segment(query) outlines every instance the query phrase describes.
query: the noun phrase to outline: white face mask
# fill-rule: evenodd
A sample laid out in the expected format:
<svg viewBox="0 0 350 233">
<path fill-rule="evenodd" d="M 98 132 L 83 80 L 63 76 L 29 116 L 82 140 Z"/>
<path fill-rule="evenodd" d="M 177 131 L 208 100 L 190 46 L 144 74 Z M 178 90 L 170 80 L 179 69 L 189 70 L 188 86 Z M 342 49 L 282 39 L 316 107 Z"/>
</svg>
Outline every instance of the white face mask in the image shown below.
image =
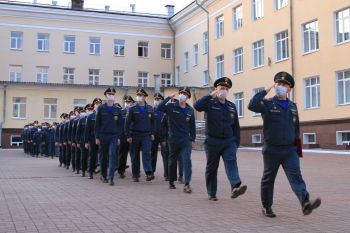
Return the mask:
<svg viewBox="0 0 350 233">
<path fill-rule="evenodd" d="M 278 84 L 275 88 L 276 95 L 281 98 L 285 98 L 287 95 L 287 93 L 288 89 L 286 87 L 279 85 Z"/>
<path fill-rule="evenodd" d="M 143 101 L 143 97 L 141 96 L 136 96 L 136 102 L 142 102 Z"/>
<path fill-rule="evenodd" d="M 155 100 L 154 102 L 154 106 L 156 107 L 163 101 L 159 100 Z"/>
<path fill-rule="evenodd" d="M 99 110 L 98 109 L 98 105 L 95 105 L 94 108 L 95 111 Z"/>
<path fill-rule="evenodd" d="M 226 90 L 221 90 L 218 92 L 218 96 L 224 98 L 226 98 L 228 94 L 228 91 Z"/>
<path fill-rule="evenodd" d="M 75 117 L 76 116 L 72 115 L 71 114 L 70 119 L 74 119 Z"/>
<path fill-rule="evenodd" d="M 183 94 L 179 94 L 179 101 L 181 102 L 185 102 L 187 100 L 187 96 Z"/>
<path fill-rule="evenodd" d="M 107 95 L 107 100 L 109 101 L 113 101 L 114 103 L 115 97 L 114 95 Z"/>
<path fill-rule="evenodd" d="M 83 112 L 79 114 L 81 115 L 79 116 L 83 117 L 87 115 L 87 113 L 85 112 Z"/>
</svg>

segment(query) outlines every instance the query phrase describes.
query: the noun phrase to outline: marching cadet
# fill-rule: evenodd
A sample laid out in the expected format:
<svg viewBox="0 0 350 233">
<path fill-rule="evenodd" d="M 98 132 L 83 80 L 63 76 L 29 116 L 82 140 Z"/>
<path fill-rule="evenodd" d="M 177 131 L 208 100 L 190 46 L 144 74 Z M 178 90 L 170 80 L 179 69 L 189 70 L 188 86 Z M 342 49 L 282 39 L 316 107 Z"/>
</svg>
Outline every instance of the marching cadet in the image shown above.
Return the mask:
<svg viewBox="0 0 350 233">
<path fill-rule="evenodd" d="M 71 132 L 72 151 L 72 156 L 74 156 L 74 161 L 75 166 L 76 174 L 80 174 L 79 173 L 81 166 L 81 151 L 76 140 L 76 138 L 77 126 L 80 118 L 80 114 L 84 108 L 78 107 L 75 110 L 75 117 L 73 121 Z M 73 158 L 72 159 L 73 161 Z"/>
<path fill-rule="evenodd" d="M 31 150 L 31 155 L 34 157 L 36 155 L 37 147 L 34 140 L 34 135 L 38 130 L 38 122 L 37 120 L 33 122 L 32 127 L 30 131 L 29 138 L 30 136 Z"/>
<path fill-rule="evenodd" d="M 162 139 L 161 132 L 161 122 L 163 118 L 164 114 L 164 113 L 158 110 L 157 109 L 158 105 L 164 100 L 164 97 L 159 93 L 155 93 L 154 96 L 154 129 L 153 136 L 154 134 L 154 139 L 152 142 L 151 153 L 152 163 L 152 167 L 153 177 L 156 170 L 157 159 L 158 155 L 158 148 L 160 144 L 162 148 L 161 137 Z"/>
<path fill-rule="evenodd" d="M 40 148 L 42 141 L 42 137 L 41 126 L 36 125 L 38 126 L 34 127 L 36 128 L 36 130 L 33 134 L 33 143 L 34 149 L 33 154 L 38 158 L 40 152 Z"/>
<path fill-rule="evenodd" d="M 139 182 L 140 172 L 140 149 L 142 149 L 142 162 L 144 170 L 146 174 L 146 181 L 150 181 L 154 179 L 152 172 L 151 145 L 153 138 L 154 118 L 153 114 L 154 114 L 152 106 L 147 104 L 146 99 L 148 95 L 145 90 L 141 89 L 137 89 L 136 94 L 136 105 L 129 108 L 126 119 L 125 124 L 125 134 L 129 143 L 130 143 L 131 147 L 132 173 L 134 182 Z"/>
<path fill-rule="evenodd" d="M 191 98 L 191 93 L 189 88 L 183 88 L 178 91 L 179 97 L 179 101 L 174 102 L 169 100 L 173 100 L 176 94 L 171 95 L 159 104 L 158 110 L 167 114 L 168 122 L 168 132 L 169 154 L 169 189 L 176 189 L 174 182 L 177 180 L 177 162 L 179 157 L 183 158 L 185 177 L 184 193 L 191 193 L 192 191 L 190 184 L 192 176 L 192 167 L 191 158 L 192 144 L 195 140 L 196 135 L 194 110 L 185 102 Z"/>
<path fill-rule="evenodd" d="M 49 139 L 49 123 L 45 122 L 43 123 L 42 124 L 42 132 L 41 130 L 42 136 L 41 153 L 42 156 L 48 157 L 48 147 L 49 141 L 48 143 Z"/>
<path fill-rule="evenodd" d="M 206 127 L 206 133 L 205 148 L 207 160 L 205 176 L 206 178 L 206 186 L 209 200 L 217 201 L 216 192 L 217 194 L 217 174 L 221 156 L 223 157 L 226 174 L 230 183 L 231 189 L 231 198 L 236 198 L 245 193 L 247 189 L 247 185 L 241 185 L 238 169 L 237 162 L 236 152 L 240 144 L 240 127 L 236 108 L 235 104 L 226 99 L 229 90 L 232 86 L 232 82 L 228 77 L 223 77 L 216 80 L 214 83 L 215 90 L 211 93 L 201 98 L 195 102 L 194 107 L 199 112 L 205 111 Z"/>
<path fill-rule="evenodd" d="M 168 138 L 168 134 L 167 119 L 166 114 L 163 114 L 163 116 L 161 122 L 160 130 L 161 144 L 161 153 L 163 161 L 163 168 L 164 174 L 163 174 L 165 181 L 169 181 L 169 176 L 168 167 L 169 167 L 168 163 L 169 153 Z"/>
<path fill-rule="evenodd" d="M 68 118 L 68 114 L 67 113 L 63 113 L 60 117 L 61 118 L 61 122 L 58 127 L 58 141 L 60 148 L 60 162 L 59 166 L 61 167 L 63 163 L 64 167 L 67 167 L 67 147 L 65 137 L 65 125 Z"/>
<path fill-rule="evenodd" d="M 52 156 L 50 157 L 53 159 L 55 155 L 55 132 L 56 122 L 55 122 L 51 125 L 49 125 L 48 130 L 48 156 Z"/>
<path fill-rule="evenodd" d="M 76 107 L 75 106 L 74 111 L 70 112 L 70 118 L 68 122 L 67 134 L 67 138 L 70 151 L 70 157 L 72 168 L 72 172 L 75 172 L 76 170 L 76 158 L 75 149 L 75 145 L 73 145 L 72 140 L 72 135 L 73 137 L 72 131 L 74 123 L 74 122 L 76 118 L 78 107 Z"/>
<path fill-rule="evenodd" d="M 118 173 L 120 178 L 125 178 L 125 172 L 127 164 L 127 159 L 129 152 L 130 146 L 125 135 L 125 131 L 123 126 L 122 133 L 120 139 L 119 153 L 118 162 L 118 168 L 117 166 Z M 124 107 L 122 110 L 122 127 L 123 125 L 124 127 L 126 118 L 128 109 L 133 106 L 135 102 L 131 96 L 125 96 L 124 99 Z"/>
<path fill-rule="evenodd" d="M 98 158 L 98 154 L 99 152 L 97 143 L 96 145 L 95 134 L 95 128 L 96 112 L 98 108 L 102 103 L 102 100 L 99 98 L 94 98 L 93 103 L 92 101 L 92 106 L 94 109 L 94 111 L 90 111 L 90 109 L 89 109 L 87 117 L 86 124 L 84 132 L 84 139 L 85 147 L 88 151 L 88 159 L 89 169 L 88 167 L 89 173 L 89 179 L 93 179 L 93 174 L 95 170 Z"/>
<path fill-rule="evenodd" d="M 262 212 L 266 217 L 277 217 L 272 209 L 273 199 L 274 182 L 280 165 L 282 165 L 292 189 L 298 198 L 301 205 L 303 214 L 307 215 L 320 206 L 321 202 L 320 198 L 310 201 L 308 192 L 304 181 L 301 174 L 299 157 L 298 157 L 296 144 L 299 140 L 300 129 L 298 112 L 296 104 L 287 98 L 287 94 L 289 94 L 294 85 L 294 79 L 288 72 L 280 72 L 275 75 L 273 85 L 258 93 L 252 98 L 249 104 L 248 109 L 257 113 L 261 113 L 263 121 L 264 142 L 263 151 L 264 171 L 261 183 L 261 198 L 263 207 Z M 263 98 L 271 91 L 272 88 L 275 92 L 275 96 L 267 99 Z"/>
<path fill-rule="evenodd" d="M 23 129 L 22 135 L 21 135 L 23 143 L 23 147 L 24 153 L 26 153 L 27 155 L 28 151 L 28 140 L 27 135 L 28 129 L 28 125 L 25 125 Z"/>
<path fill-rule="evenodd" d="M 87 112 L 92 111 L 93 107 L 93 105 L 91 104 L 87 104 L 84 108 L 84 109 L 80 111 L 80 118 L 77 125 L 76 134 L 76 139 L 75 139 L 78 150 L 80 150 L 80 165 L 82 172 L 82 177 L 85 177 L 86 169 L 87 171 L 88 152 L 84 145 L 85 145 L 84 138 L 85 129 L 87 117 Z"/>
<path fill-rule="evenodd" d="M 69 137 L 70 133 L 70 129 L 69 131 L 71 121 L 75 118 L 73 110 L 68 115 L 64 125 L 63 132 L 63 141 L 66 147 L 66 169 L 68 170 L 70 166 L 71 162 L 71 141 Z M 73 167 L 73 164 L 72 165 Z"/>
<path fill-rule="evenodd" d="M 98 107 L 96 115 L 95 130 L 96 144 L 100 146 L 100 154 L 101 158 L 100 161 L 101 173 L 104 183 L 109 182 L 109 185 L 114 185 L 114 174 L 117 161 L 117 153 L 118 147 L 120 143 L 120 137 L 122 129 L 122 124 L 121 126 L 122 119 L 121 108 L 114 106 L 115 96 L 116 92 L 114 88 L 109 88 L 104 92 L 107 102 Z M 107 178 L 107 162 L 109 170 L 108 174 L 108 181 Z"/>
</svg>

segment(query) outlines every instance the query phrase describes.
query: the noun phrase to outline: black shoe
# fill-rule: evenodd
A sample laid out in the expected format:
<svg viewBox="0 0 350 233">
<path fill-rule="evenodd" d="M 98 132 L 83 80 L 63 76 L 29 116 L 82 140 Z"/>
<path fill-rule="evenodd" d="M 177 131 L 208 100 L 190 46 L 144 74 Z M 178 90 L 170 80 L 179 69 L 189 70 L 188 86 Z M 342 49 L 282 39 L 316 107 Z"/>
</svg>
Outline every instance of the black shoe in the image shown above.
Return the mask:
<svg viewBox="0 0 350 233">
<path fill-rule="evenodd" d="M 208 199 L 211 201 L 218 201 L 217 197 L 215 196 L 210 196 L 209 194 Z"/>
<path fill-rule="evenodd" d="M 69 166 L 67 166 L 66 169 L 69 170 Z"/>
<path fill-rule="evenodd" d="M 186 193 L 192 193 L 192 190 L 189 184 L 187 184 L 186 186 L 185 184 L 183 191 Z"/>
<path fill-rule="evenodd" d="M 72 172 L 75 172 L 75 168 L 74 169 L 73 167 Z"/>
<path fill-rule="evenodd" d="M 185 183 L 183 181 L 183 176 L 179 176 L 178 178 L 178 182 L 181 184 Z"/>
<path fill-rule="evenodd" d="M 109 183 L 110 186 L 114 186 L 114 181 L 112 180 L 110 180 Z"/>
<path fill-rule="evenodd" d="M 126 165 L 125 169 L 128 169 L 129 167 L 129 165 Z"/>
<path fill-rule="evenodd" d="M 133 178 L 133 182 L 139 182 L 139 178 L 135 177 Z"/>
<path fill-rule="evenodd" d="M 169 182 L 169 189 L 176 189 L 174 182 Z"/>
<path fill-rule="evenodd" d="M 126 177 L 124 173 L 120 173 L 119 176 L 119 178 L 124 179 Z"/>
<path fill-rule="evenodd" d="M 235 188 L 233 188 L 231 192 L 231 198 L 236 198 L 241 195 L 242 195 L 246 192 L 247 188 L 247 186 L 245 185 Z"/>
<path fill-rule="evenodd" d="M 76 170 L 76 174 L 79 174 L 79 170 Z"/>
<path fill-rule="evenodd" d="M 264 208 L 263 206 L 262 210 L 262 214 L 267 217 L 273 218 L 276 217 L 276 214 L 272 211 L 271 207 L 267 208 Z"/>
<path fill-rule="evenodd" d="M 154 175 L 153 177 L 151 174 L 147 174 L 149 175 L 146 175 L 146 181 L 150 181 L 154 179 Z"/>
<path fill-rule="evenodd" d="M 314 209 L 318 208 L 321 204 L 321 200 L 320 198 L 316 198 L 315 200 L 305 202 L 303 205 L 303 206 L 302 210 L 304 215 L 308 215 L 311 214 Z"/>
<path fill-rule="evenodd" d="M 94 174 L 90 173 L 88 178 L 91 179 L 93 179 L 93 175 Z"/>
<path fill-rule="evenodd" d="M 85 172 L 83 171 L 81 176 L 84 177 L 85 177 Z"/>
<path fill-rule="evenodd" d="M 103 178 L 103 183 L 108 183 L 108 182 L 107 178 Z"/>
</svg>

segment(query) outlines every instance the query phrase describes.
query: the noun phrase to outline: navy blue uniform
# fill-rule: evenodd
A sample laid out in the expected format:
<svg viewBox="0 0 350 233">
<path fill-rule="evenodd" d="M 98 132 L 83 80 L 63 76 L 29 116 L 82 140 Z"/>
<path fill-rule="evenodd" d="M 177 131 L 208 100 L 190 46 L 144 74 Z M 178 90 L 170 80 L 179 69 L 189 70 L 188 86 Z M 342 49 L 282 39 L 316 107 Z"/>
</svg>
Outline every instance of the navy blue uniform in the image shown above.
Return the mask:
<svg viewBox="0 0 350 233">
<path fill-rule="evenodd" d="M 280 165 L 283 167 L 293 191 L 297 196 L 301 204 L 302 205 L 309 200 L 309 195 L 306 189 L 306 186 L 301 174 L 299 159 L 297 153 L 297 148 L 295 145 L 296 139 L 299 138 L 299 132 L 300 130 L 298 112 L 296 104 L 288 99 L 287 99 L 285 107 L 276 97 L 269 99 L 263 99 L 268 93 L 264 90 L 255 95 L 251 100 L 248 106 L 249 110 L 259 113 L 261 113 L 263 121 L 264 144 L 263 148 L 264 170 L 263 176 L 261 182 L 261 198 L 263 207 L 267 208 L 271 208 L 273 201 L 274 182 Z"/>
<path fill-rule="evenodd" d="M 65 136 L 64 133 L 65 126 L 65 122 L 61 122 L 58 127 L 59 131 L 59 137 L 60 153 L 60 167 L 63 164 L 66 168 L 67 164 L 66 162 L 67 160 L 67 155 L 66 148 L 67 150 L 66 141 L 64 140 Z"/>
<path fill-rule="evenodd" d="M 88 162 L 89 166 L 88 171 L 89 169 L 89 175 L 92 180 L 93 177 L 93 173 L 96 167 L 98 156 L 98 146 L 96 145 L 95 136 L 95 130 L 96 112 L 93 112 L 87 116 L 86 125 L 84 131 L 84 144 L 88 144 Z"/>
<path fill-rule="evenodd" d="M 192 109 L 187 103 L 184 109 L 179 106 L 179 102 L 169 102 L 170 97 L 168 97 L 158 105 L 158 110 L 163 112 L 167 114 L 168 124 L 169 161 L 168 160 L 169 172 L 169 181 L 173 182 L 177 180 L 177 162 L 179 157 L 183 159 L 183 163 L 185 176 L 185 185 L 189 185 L 191 181 L 192 175 L 192 165 L 191 160 L 192 142 L 194 142 L 196 137 L 195 119 L 193 107 Z"/>
<path fill-rule="evenodd" d="M 152 174 L 151 148 L 151 143 L 152 141 L 151 136 L 154 130 L 154 114 L 153 107 L 147 104 L 146 103 L 143 111 L 140 106 L 136 105 L 129 108 L 126 119 L 125 124 L 125 134 L 127 138 L 132 138 L 131 149 L 132 170 L 133 178 L 137 180 L 140 176 L 140 150 L 142 147 L 142 161 L 144 170 L 147 176 Z"/>
<path fill-rule="evenodd" d="M 63 142 L 65 143 L 66 151 L 66 167 L 68 170 L 71 163 L 71 142 L 68 136 L 69 134 L 70 120 L 68 119 L 65 123 L 63 129 Z"/>
<path fill-rule="evenodd" d="M 48 156 L 51 156 L 53 158 L 55 155 L 55 129 L 51 126 L 52 127 L 48 128 L 47 135 L 47 140 Z"/>
<path fill-rule="evenodd" d="M 194 107 L 197 111 L 205 111 L 206 127 L 205 126 L 206 133 L 205 148 L 207 160 L 206 169 L 206 180 L 207 192 L 210 197 L 216 197 L 217 187 L 217 174 L 221 155 L 223 157 L 226 173 L 232 189 L 240 186 L 241 182 L 238 171 L 236 152 L 240 144 L 240 127 L 236 108 L 233 102 L 226 100 L 224 104 L 220 103 L 217 97 L 213 98 L 210 94 L 201 98 L 195 102 Z"/>
<path fill-rule="evenodd" d="M 162 147 L 161 140 L 162 136 L 161 135 L 161 122 L 163 118 L 164 114 L 164 113 L 155 109 L 154 112 L 154 129 L 153 136 L 154 134 L 154 139 L 152 142 L 151 152 L 152 164 L 152 168 L 153 174 L 156 170 L 158 150 L 159 145 L 161 145 Z"/>
<path fill-rule="evenodd" d="M 98 110 L 96 114 L 95 131 L 95 137 L 100 140 L 100 154 L 101 158 L 100 162 L 101 170 L 101 174 L 104 179 L 107 179 L 107 161 L 109 166 L 108 179 L 111 181 L 113 181 L 115 169 L 117 161 L 118 140 L 120 137 L 122 130 L 121 117 L 122 119 L 121 108 L 114 106 L 108 106 L 106 103 L 98 107 Z"/>
<path fill-rule="evenodd" d="M 78 121 L 77 126 L 75 139 L 78 149 L 79 147 L 80 153 L 80 161 L 79 161 L 83 176 L 85 176 L 85 173 L 87 169 L 88 153 L 87 149 L 85 147 L 85 143 L 84 138 L 85 128 L 86 124 L 87 116 L 82 116 Z"/>
<path fill-rule="evenodd" d="M 120 139 L 119 153 L 118 164 L 118 173 L 123 177 L 125 172 L 127 161 L 127 157 L 129 152 L 130 146 L 125 135 L 124 126 L 122 132 Z M 125 124 L 127 113 L 128 109 L 127 108 L 123 108 L 125 109 L 122 109 L 122 126 L 126 125 Z"/>
<path fill-rule="evenodd" d="M 74 163 L 72 163 L 73 167 L 73 171 L 75 167 L 75 169 L 77 174 L 79 174 L 79 173 L 81 166 L 80 167 L 81 163 L 80 159 L 81 157 L 81 152 L 79 147 L 78 149 L 76 138 L 77 125 L 78 125 L 79 118 L 75 118 L 73 121 L 71 129 L 71 134 L 72 150 L 72 162 L 74 156 Z"/>
</svg>

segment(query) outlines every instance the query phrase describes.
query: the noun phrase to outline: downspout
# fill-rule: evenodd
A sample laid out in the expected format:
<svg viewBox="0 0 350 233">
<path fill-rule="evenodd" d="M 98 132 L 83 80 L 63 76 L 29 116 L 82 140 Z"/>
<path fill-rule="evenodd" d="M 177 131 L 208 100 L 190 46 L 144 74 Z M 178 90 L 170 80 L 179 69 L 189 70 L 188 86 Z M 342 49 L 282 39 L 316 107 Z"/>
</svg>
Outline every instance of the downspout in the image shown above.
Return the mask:
<svg viewBox="0 0 350 233">
<path fill-rule="evenodd" d="M 293 0 L 290 0 L 290 41 L 291 47 L 290 45 L 291 67 L 291 72 L 293 77 L 295 77 L 294 74 L 295 69 L 294 64 L 294 43 L 293 28 L 294 24 L 293 23 Z M 292 100 L 295 101 L 295 88 L 292 88 L 292 96 L 293 96 Z"/>
<path fill-rule="evenodd" d="M 171 24 L 170 21 L 170 17 L 169 19 L 168 17 L 167 22 L 173 34 L 173 41 L 172 52 L 173 58 L 172 56 L 173 62 L 173 75 L 172 77 L 173 85 L 174 87 L 176 82 L 175 78 L 176 72 L 175 55 L 175 30 Z"/>
<path fill-rule="evenodd" d="M 4 110 L 3 111 L 3 119 L 1 123 L 0 121 L 0 148 L 2 148 L 2 137 L 3 125 L 5 124 L 6 116 L 6 98 L 7 100 L 6 96 L 7 96 L 6 92 L 7 84 L 5 84 L 7 83 L 3 84 L 4 90 L 3 106 Z"/>
<path fill-rule="evenodd" d="M 209 64 L 210 58 L 209 54 L 210 54 L 209 44 L 210 46 L 209 39 L 210 38 L 209 36 L 210 32 L 209 34 L 209 11 L 203 7 L 203 3 L 204 4 L 206 0 L 203 1 L 201 5 L 200 3 L 199 5 L 198 0 L 195 0 L 195 2 L 198 6 L 199 7 L 207 14 L 207 35 L 208 45 L 207 58 L 207 62 L 208 78 L 209 78 L 208 83 L 208 93 L 212 92 L 211 91 L 211 88 L 210 83 L 212 83 L 212 81 L 210 75 L 210 66 Z"/>
</svg>

